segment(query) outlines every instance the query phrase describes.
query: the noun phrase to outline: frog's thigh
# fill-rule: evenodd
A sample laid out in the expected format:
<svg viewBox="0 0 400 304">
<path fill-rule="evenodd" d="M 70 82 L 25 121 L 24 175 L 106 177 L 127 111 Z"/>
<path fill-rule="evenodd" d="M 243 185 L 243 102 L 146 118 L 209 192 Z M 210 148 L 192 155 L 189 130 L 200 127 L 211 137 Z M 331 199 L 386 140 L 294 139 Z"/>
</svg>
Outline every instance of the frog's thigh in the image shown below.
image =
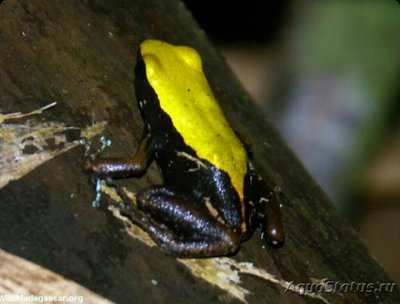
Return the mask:
<svg viewBox="0 0 400 304">
<path fill-rule="evenodd" d="M 180 198 L 176 196 L 169 190 L 163 187 L 156 187 L 149 190 L 139 193 L 137 197 L 137 207 L 151 218 L 138 224 L 146 230 L 157 243 L 171 253 L 179 256 L 194 257 L 202 257 L 224 255 L 236 252 L 240 244 L 240 238 L 233 230 L 216 220 L 208 211 L 193 203 Z"/>
</svg>

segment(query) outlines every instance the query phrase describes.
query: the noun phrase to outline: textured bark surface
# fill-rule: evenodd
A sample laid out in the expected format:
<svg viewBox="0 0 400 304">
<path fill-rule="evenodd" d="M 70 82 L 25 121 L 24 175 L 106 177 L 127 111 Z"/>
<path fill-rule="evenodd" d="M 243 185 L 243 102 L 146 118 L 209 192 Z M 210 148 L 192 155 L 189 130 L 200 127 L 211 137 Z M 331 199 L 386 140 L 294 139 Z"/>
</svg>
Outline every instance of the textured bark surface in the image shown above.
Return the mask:
<svg viewBox="0 0 400 304">
<path fill-rule="evenodd" d="M 63 300 L 62 296 L 64 296 L 72 302 L 78 302 L 84 299 L 84 303 L 111 304 L 112 302 L 98 296 L 85 288 L 58 275 L 42 267 L 0 250 L 0 294 L 12 296 L 11 291 L 20 296 L 25 296 L 29 300 L 20 302 L 40 302 L 31 296 L 43 295 L 42 302 L 51 302 L 55 299 Z M 11 298 L 7 301 L 13 302 L 16 301 Z"/>
<path fill-rule="evenodd" d="M 253 238 L 244 244 L 234 260 L 251 262 L 280 278 L 296 282 L 309 282 L 313 278 L 326 278 L 340 282 L 389 282 L 387 276 L 378 264 L 369 254 L 349 225 L 339 216 L 331 203 L 245 93 L 205 36 L 182 5 L 175 0 L 157 1 L 101 1 L 17 1 L 3 1 L 0 6 L 0 113 L 29 112 L 57 99 L 58 105 L 39 115 L 29 118 L 30 123 L 62 122 L 66 125 L 83 128 L 99 121 L 108 121 L 106 133 L 114 142 L 104 155 L 129 156 L 136 150 L 143 123 L 136 104 L 133 83 L 133 72 L 138 44 L 145 38 L 159 38 L 173 43 L 190 45 L 198 49 L 203 57 L 206 73 L 226 116 L 239 132 L 251 142 L 256 166 L 266 179 L 282 188 L 281 194 L 287 239 L 282 249 L 262 248 L 258 231 Z M 120 303 L 186 303 L 189 299 L 193 303 L 238 302 L 227 297 L 223 291 L 195 277 L 174 258 L 167 256 L 157 247 L 149 247 L 126 234 L 121 223 L 106 208 L 108 199 L 104 198 L 99 209 L 92 208 L 90 203 L 94 196 L 93 180 L 84 172 L 84 149 L 77 147 L 42 164 L 20 179 L 10 182 L 0 190 L 0 247 L 9 252 L 30 260 L 82 285 L 111 300 Z M 252 292 L 246 299 L 251 303 L 321 303 L 321 301 L 306 299 L 251 276 L 245 276 L 241 285 Z M 393 293 L 348 293 L 342 296 L 326 295 L 330 303 L 400 303 L 400 295 L 396 289 Z M 160 182 L 160 176 L 154 164 L 143 178 L 122 181 L 132 192 Z M 66 136 L 80 137 L 72 132 Z"/>
</svg>

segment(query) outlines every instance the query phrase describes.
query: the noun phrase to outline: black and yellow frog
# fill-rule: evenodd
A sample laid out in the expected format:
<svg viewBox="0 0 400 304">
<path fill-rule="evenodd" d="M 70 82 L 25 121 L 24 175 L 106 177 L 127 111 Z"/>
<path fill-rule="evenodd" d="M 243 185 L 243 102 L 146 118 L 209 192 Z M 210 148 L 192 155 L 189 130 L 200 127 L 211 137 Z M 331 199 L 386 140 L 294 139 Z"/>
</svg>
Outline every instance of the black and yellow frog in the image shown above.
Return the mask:
<svg viewBox="0 0 400 304">
<path fill-rule="evenodd" d="M 162 173 L 164 185 L 152 187 L 137 194 L 137 206 L 121 207 L 121 212 L 146 231 L 158 245 L 171 254 L 182 257 L 207 257 L 233 254 L 239 249 L 240 243 L 250 237 L 255 228 L 259 227 L 265 240 L 275 245 L 282 243 L 284 238 L 279 200 L 275 192 L 252 167 L 245 146 L 227 121 L 216 100 L 203 71 L 201 59 L 197 51 L 187 46 L 177 46 L 158 40 L 145 40 L 140 46 L 135 73 L 135 87 L 137 100 L 145 125 L 142 140 L 135 155 L 130 158 L 112 158 L 100 159 L 89 162 L 88 169 L 99 176 L 118 177 L 140 176 L 144 174 L 151 161 L 155 159 Z"/>
</svg>

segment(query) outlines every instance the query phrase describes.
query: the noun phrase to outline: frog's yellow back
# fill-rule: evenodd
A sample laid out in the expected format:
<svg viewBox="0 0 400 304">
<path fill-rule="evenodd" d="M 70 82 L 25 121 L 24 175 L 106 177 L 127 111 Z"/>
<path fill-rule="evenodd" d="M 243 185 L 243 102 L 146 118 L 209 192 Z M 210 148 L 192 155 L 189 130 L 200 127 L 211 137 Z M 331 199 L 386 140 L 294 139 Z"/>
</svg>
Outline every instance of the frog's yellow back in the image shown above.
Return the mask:
<svg viewBox="0 0 400 304">
<path fill-rule="evenodd" d="M 146 40 L 140 46 L 141 54 L 146 66 L 146 75 L 150 84 L 157 94 L 161 107 L 171 118 L 174 126 L 182 136 L 186 144 L 194 150 L 199 157 L 208 161 L 218 168 L 227 172 L 231 179 L 232 184 L 238 193 L 242 202 L 244 178 L 247 170 L 247 155 L 242 144 L 230 126 L 218 104 L 203 72 L 201 58 L 195 49 L 185 46 L 177 46 L 158 40 Z"/>
</svg>

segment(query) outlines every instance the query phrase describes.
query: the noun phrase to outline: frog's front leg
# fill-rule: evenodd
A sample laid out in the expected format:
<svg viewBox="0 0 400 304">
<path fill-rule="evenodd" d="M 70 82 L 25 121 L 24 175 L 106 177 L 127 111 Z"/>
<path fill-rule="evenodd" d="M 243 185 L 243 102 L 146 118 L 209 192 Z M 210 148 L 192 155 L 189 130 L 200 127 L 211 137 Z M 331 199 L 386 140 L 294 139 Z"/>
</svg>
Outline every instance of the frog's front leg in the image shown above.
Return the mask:
<svg viewBox="0 0 400 304">
<path fill-rule="evenodd" d="M 85 168 L 89 171 L 94 173 L 100 177 L 107 177 L 116 178 L 134 176 L 139 176 L 145 173 L 146 170 L 154 156 L 154 151 L 152 139 L 149 133 L 146 130 L 143 135 L 138 149 L 136 153 L 133 157 L 127 158 L 106 158 L 94 160 L 87 160 Z"/>
<path fill-rule="evenodd" d="M 247 202 L 255 206 L 256 214 L 256 221 L 262 232 L 262 236 L 264 240 L 275 245 L 279 245 L 283 243 L 284 239 L 284 232 L 281 211 L 279 198 L 275 190 L 271 188 L 255 170 L 251 166 L 244 186 L 252 190 L 247 198 Z"/>
<path fill-rule="evenodd" d="M 135 210 L 135 206 L 121 210 L 121 213 L 129 218 L 147 232 L 158 245 L 173 255 L 181 257 L 206 257 L 233 254 L 238 250 L 240 243 L 240 238 L 237 233 L 227 226 L 220 222 L 208 212 L 208 210 L 197 204 L 176 196 L 172 191 L 164 187 L 155 187 L 139 193 L 137 197 L 137 208 L 140 210 Z"/>
</svg>

